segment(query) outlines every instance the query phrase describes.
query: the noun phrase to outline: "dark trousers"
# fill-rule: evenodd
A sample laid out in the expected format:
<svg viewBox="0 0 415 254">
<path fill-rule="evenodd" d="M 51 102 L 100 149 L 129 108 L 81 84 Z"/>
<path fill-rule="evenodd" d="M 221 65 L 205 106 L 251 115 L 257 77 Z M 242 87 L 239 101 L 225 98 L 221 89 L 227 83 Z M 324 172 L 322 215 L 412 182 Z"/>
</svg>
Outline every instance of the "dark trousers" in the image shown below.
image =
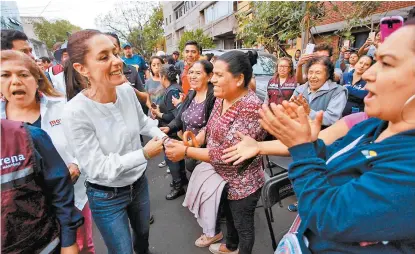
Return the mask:
<svg viewBox="0 0 415 254">
<path fill-rule="evenodd" d="M 173 181 L 178 184 L 181 183 L 185 182 L 187 180 L 185 168 L 185 161 L 183 160 L 177 162 L 173 162 L 168 159 L 166 155 L 165 157 L 165 160 L 168 167 L 172 176 Z"/>
<path fill-rule="evenodd" d="M 259 188 L 256 192 L 245 198 L 240 200 L 233 200 L 225 199 L 223 206 L 224 211 L 226 216 L 227 234 L 226 241 L 226 247 L 230 250 L 234 251 L 239 247 L 239 254 L 251 254 L 255 240 L 254 214 L 256 206 L 261 194 L 261 190 Z"/>
</svg>

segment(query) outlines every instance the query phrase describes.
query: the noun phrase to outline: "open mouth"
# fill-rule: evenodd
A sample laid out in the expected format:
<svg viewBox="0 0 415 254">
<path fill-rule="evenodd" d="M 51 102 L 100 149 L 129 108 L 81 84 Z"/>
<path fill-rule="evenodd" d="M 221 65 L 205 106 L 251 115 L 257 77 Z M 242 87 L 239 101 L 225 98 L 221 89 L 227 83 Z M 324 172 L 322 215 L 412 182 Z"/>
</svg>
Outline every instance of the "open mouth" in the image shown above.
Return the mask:
<svg viewBox="0 0 415 254">
<path fill-rule="evenodd" d="M 17 95 L 24 95 L 27 93 L 25 91 L 21 90 L 16 90 L 12 92 L 12 95 L 16 96 Z"/>
<path fill-rule="evenodd" d="M 116 71 L 114 71 L 110 73 L 110 76 L 122 75 L 122 71 L 120 70 Z"/>
</svg>

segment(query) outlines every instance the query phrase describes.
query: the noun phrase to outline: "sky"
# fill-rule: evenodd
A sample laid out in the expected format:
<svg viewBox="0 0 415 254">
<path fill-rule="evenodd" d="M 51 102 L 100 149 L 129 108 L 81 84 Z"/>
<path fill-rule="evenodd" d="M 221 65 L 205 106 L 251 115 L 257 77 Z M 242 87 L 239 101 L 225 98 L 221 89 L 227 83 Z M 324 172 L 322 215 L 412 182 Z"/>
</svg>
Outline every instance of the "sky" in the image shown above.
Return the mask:
<svg viewBox="0 0 415 254">
<path fill-rule="evenodd" d="M 79 26 L 84 29 L 101 29 L 95 25 L 95 19 L 99 14 L 107 12 L 114 8 L 114 4 L 122 2 L 122 0 L 34 0 L 16 0 L 21 16 L 42 16 L 49 20 L 52 19 L 65 19 L 69 21 L 73 24 Z"/>
</svg>

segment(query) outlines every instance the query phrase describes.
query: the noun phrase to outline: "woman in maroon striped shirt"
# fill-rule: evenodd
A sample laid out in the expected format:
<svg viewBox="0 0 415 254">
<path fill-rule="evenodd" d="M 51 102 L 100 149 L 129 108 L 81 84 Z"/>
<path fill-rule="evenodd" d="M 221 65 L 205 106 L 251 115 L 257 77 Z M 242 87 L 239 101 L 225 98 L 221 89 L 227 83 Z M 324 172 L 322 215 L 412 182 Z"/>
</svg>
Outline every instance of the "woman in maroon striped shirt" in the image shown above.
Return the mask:
<svg viewBox="0 0 415 254">
<path fill-rule="evenodd" d="M 199 133 L 197 137 L 198 143 L 207 143 L 207 148 L 186 147 L 181 143 L 173 141 L 166 144 L 166 154 L 173 161 L 179 160 L 186 156 L 212 164 L 216 171 L 227 183 L 227 197 L 223 204 L 227 222 L 227 231 L 226 244 L 214 244 L 210 245 L 210 251 L 217 254 L 228 253 L 238 253 L 238 245 L 240 254 L 251 254 L 255 239 L 254 232 L 254 214 L 256 205 L 260 195 L 260 190 L 264 183 L 264 174 L 260 157 L 255 157 L 241 165 L 235 166 L 225 163 L 222 158 L 223 151 L 239 142 L 236 132 L 241 132 L 257 140 L 264 140 L 266 132 L 260 125 L 258 121 L 260 117 L 258 112 L 262 103 L 255 93 L 247 88 L 252 76 L 252 64 L 256 63 L 257 53 L 250 51 L 246 53 L 234 50 L 220 56 L 214 65 L 213 76 L 211 80 L 214 86 L 214 96 L 217 97 L 211 116 L 205 129 Z"/>
<path fill-rule="evenodd" d="M 276 71 L 274 77 L 270 79 L 268 84 L 266 97 L 264 103 L 268 105 L 271 103 L 275 103 L 276 105 L 281 104 L 283 100 L 290 100 L 296 87 L 297 87 L 297 82 L 294 73 L 293 63 L 291 59 L 287 57 L 279 58 Z"/>
</svg>

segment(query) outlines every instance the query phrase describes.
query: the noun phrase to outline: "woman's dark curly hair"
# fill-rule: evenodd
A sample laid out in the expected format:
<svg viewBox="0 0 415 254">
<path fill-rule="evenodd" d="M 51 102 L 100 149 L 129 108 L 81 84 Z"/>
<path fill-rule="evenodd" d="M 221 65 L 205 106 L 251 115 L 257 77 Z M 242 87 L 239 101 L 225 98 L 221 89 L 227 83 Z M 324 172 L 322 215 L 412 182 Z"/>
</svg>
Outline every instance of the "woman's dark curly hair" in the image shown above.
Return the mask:
<svg viewBox="0 0 415 254">
<path fill-rule="evenodd" d="M 165 64 L 161 67 L 160 72 L 160 77 L 165 77 L 172 83 L 177 83 L 177 75 L 181 74 L 180 73 L 180 71 L 176 69 L 174 65 Z"/>
</svg>

